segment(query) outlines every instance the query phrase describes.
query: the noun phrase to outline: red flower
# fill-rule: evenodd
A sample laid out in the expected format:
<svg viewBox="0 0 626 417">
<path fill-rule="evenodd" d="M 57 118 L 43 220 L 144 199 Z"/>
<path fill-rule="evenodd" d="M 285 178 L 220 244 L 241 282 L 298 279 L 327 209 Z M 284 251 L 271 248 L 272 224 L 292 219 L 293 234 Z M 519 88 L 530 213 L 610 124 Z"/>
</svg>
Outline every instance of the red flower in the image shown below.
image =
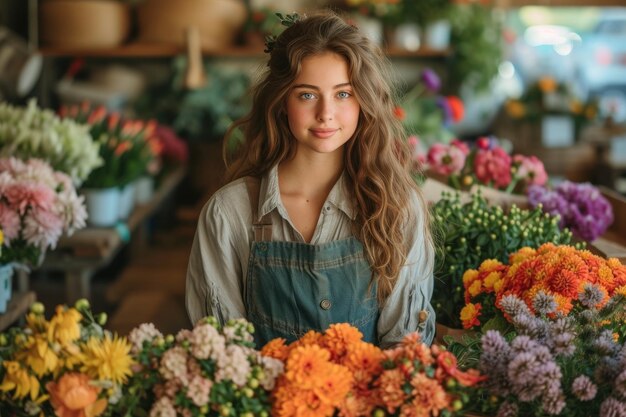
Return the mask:
<svg viewBox="0 0 626 417">
<path fill-rule="evenodd" d="M 393 111 L 394 115 L 398 120 L 402 121 L 404 120 L 406 116 L 406 112 L 405 111 L 402 107 L 398 106 L 396 106 Z"/>
<path fill-rule="evenodd" d="M 452 122 L 458 122 L 462 120 L 464 116 L 464 105 L 462 101 L 459 97 L 455 96 L 447 96 L 446 98 L 451 112 Z"/>
</svg>

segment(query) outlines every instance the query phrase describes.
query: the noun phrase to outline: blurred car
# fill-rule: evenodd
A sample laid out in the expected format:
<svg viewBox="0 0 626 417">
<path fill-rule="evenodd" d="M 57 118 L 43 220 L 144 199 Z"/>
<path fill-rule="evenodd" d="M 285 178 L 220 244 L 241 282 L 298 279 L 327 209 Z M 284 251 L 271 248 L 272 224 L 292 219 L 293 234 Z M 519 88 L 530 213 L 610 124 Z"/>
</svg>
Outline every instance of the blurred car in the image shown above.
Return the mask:
<svg viewBox="0 0 626 417">
<path fill-rule="evenodd" d="M 582 43 L 576 54 L 577 62 L 576 80 L 582 97 L 595 97 L 599 99 L 601 111 L 605 116 L 611 114 L 617 121 L 626 121 L 626 8 L 604 8 L 596 24 L 591 32 L 583 35 Z"/>
</svg>

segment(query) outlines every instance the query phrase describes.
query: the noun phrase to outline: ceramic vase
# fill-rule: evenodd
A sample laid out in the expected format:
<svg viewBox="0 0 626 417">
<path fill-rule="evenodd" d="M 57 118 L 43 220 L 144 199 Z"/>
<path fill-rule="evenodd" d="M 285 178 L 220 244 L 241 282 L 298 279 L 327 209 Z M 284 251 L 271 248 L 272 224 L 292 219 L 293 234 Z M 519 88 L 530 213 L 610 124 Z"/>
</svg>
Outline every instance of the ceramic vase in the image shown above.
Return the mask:
<svg viewBox="0 0 626 417">
<path fill-rule="evenodd" d="M 114 226 L 118 219 L 120 200 L 120 190 L 116 187 L 99 189 L 84 189 L 80 192 L 85 196 L 85 201 L 88 215 L 87 222 L 90 226 L 101 227 L 109 227 Z"/>
</svg>

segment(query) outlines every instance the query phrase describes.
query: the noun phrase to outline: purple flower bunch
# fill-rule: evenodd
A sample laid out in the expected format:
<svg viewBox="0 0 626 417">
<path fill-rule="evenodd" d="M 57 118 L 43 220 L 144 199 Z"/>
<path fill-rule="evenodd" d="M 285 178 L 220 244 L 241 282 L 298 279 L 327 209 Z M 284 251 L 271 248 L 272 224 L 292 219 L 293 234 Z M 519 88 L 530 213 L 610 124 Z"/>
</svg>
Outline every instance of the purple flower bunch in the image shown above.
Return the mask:
<svg viewBox="0 0 626 417">
<path fill-rule="evenodd" d="M 535 316 L 522 300 L 513 295 L 503 297 L 501 304 L 507 315 L 511 316 L 514 329 L 514 338 L 506 337 L 496 330 L 489 330 L 482 336 L 479 369 L 488 378 L 483 386 L 489 395 L 496 396 L 497 417 L 510 417 L 532 415 L 565 415 L 574 417 L 591 415 L 608 416 L 624 416 L 626 412 L 626 346 L 614 339 L 612 329 L 602 327 L 602 323 L 610 322 L 624 307 L 626 299 L 623 295 L 615 295 L 601 310 L 590 307 L 564 317 L 556 314 L 556 302 L 551 295 L 540 291 L 534 299 L 533 306 L 536 312 Z M 590 305 L 597 295 L 598 288 L 588 283 L 580 295 L 581 305 Z"/>
<path fill-rule="evenodd" d="M 533 185 L 528 188 L 528 198 L 530 206 L 535 207 L 541 204 L 544 212 L 560 216 L 560 228 L 569 228 L 574 235 L 586 241 L 592 241 L 603 234 L 614 220 L 612 207 L 608 200 L 604 198 L 598 189 L 590 183 L 576 183 L 569 181 L 564 181 L 551 190 L 543 186 Z"/>
</svg>

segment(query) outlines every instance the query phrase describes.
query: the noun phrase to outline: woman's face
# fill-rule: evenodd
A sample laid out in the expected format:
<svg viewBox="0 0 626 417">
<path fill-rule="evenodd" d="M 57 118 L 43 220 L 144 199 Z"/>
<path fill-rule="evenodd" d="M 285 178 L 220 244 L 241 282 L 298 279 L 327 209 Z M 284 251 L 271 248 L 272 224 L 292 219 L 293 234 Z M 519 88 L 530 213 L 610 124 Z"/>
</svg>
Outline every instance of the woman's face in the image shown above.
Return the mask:
<svg viewBox="0 0 626 417">
<path fill-rule="evenodd" d="M 337 54 L 330 52 L 310 56 L 302 60 L 300 73 L 294 81 L 287 99 L 287 114 L 289 127 L 297 142 L 297 152 L 330 153 L 343 152 L 343 146 L 353 135 L 357 127 L 359 116 L 360 106 L 353 92 L 348 73 L 348 64 L 344 58 Z"/>
</svg>

